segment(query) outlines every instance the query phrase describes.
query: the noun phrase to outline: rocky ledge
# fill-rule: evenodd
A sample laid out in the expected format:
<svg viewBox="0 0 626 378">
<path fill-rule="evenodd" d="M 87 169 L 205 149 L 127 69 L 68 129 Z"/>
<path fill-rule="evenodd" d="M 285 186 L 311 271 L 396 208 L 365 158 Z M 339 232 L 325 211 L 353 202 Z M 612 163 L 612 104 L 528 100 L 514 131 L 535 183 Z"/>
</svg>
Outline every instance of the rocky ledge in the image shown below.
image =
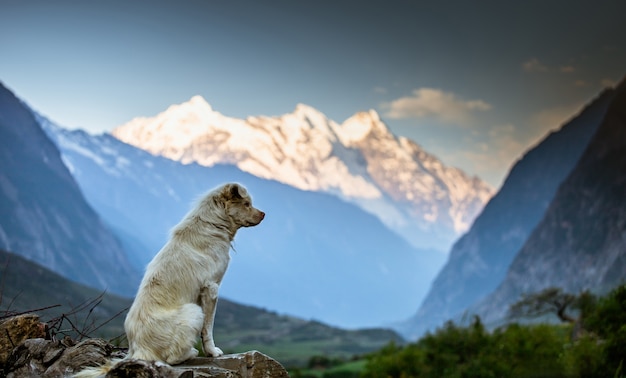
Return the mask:
<svg viewBox="0 0 626 378">
<path fill-rule="evenodd" d="M 46 338 L 45 325 L 39 323 L 37 315 L 28 314 L 6 319 L 0 323 L 0 376 L 15 377 L 62 377 L 71 376 L 85 368 L 103 365 L 112 359 L 125 357 L 124 351 L 101 339 L 87 339 L 80 342 L 76 342 L 67 337 L 62 340 L 53 340 Z M 226 355 L 216 358 L 195 358 L 174 366 L 132 359 L 123 360 L 116 364 L 107 372 L 106 377 L 147 377 L 188 378 L 195 377 L 246 378 L 289 377 L 288 373 L 280 363 L 258 351 L 251 351 L 243 353 Z"/>
</svg>

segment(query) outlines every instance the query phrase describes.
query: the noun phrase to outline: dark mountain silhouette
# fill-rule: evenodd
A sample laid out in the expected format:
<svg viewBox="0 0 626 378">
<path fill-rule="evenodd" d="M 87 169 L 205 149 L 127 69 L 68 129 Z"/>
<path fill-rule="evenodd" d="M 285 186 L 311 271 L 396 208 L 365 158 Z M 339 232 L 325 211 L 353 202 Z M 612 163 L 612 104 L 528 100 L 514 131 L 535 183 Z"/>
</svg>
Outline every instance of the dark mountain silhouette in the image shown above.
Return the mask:
<svg viewBox="0 0 626 378">
<path fill-rule="evenodd" d="M 133 296 L 139 279 L 139 274 L 130 264 L 122 247 L 111 231 L 103 224 L 98 215 L 87 203 L 74 179 L 62 161 L 58 149 L 47 137 L 29 109 L 6 88 L 0 83 L 0 248 L 11 250 L 75 281 L 123 295 Z"/>
<path fill-rule="evenodd" d="M 514 165 L 500 190 L 490 201 L 475 221 L 469 231 L 454 244 L 446 264 L 434 281 L 428 294 L 422 303 L 416 315 L 397 327 L 407 336 L 416 337 L 448 320 L 462 315 L 466 309 L 489 294 L 502 282 L 513 259 L 543 216 L 559 186 L 573 169 L 604 117 L 607 108 L 615 94 L 615 90 L 606 90 L 559 130 L 551 133 L 535 147 L 530 150 Z"/>
<path fill-rule="evenodd" d="M 521 293 L 534 293 L 549 287 L 558 287 L 575 294 L 583 290 L 603 293 L 626 281 L 626 80 L 618 87 L 604 119 L 575 168 L 559 188 L 546 214 L 530 236 L 512 263 L 506 277 L 494 293 L 490 295 L 474 310 L 487 321 L 497 321 L 503 318 L 511 303 L 519 299 Z"/>
</svg>

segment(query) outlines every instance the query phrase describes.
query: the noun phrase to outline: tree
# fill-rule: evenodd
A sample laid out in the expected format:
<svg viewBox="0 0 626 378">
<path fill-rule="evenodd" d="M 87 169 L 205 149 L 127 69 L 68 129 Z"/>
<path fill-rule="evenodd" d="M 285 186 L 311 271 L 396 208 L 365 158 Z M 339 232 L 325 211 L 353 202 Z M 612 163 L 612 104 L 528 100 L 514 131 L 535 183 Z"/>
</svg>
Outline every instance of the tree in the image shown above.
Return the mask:
<svg viewBox="0 0 626 378">
<path fill-rule="evenodd" d="M 512 305 L 509 310 L 509 318 L 532 317 L 538 317 L 549 314 L 554 314 L 563 322 L 574 323 L 578 320 L 568 313 L 568 310 L 579 307 L 580 301 L 578 300 L 584 296 L 582 295 L 579 297 L 572 294 L 563 292 L 560 288 L 550 287 L 536 293 L 530 294 L 524 294 L 520 300 Z"/>
</svg>

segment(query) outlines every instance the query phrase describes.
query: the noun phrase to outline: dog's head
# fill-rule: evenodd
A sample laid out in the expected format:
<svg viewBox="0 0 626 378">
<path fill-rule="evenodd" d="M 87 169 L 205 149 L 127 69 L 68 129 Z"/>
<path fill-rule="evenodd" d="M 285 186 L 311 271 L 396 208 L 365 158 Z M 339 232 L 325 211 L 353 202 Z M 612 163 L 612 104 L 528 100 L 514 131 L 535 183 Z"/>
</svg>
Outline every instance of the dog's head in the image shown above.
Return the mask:
<svg viewBox="0 0 626 378">
<path fill-rule="evenodd" d="M 253 207 L 251 198 L 246 189 L 242 186 L 236 183 L 231 183 L 223 186 L 220 192 L 222 201 L 224 201 L 226 213 L 230 220 L 239 227 L 245 227 L 256 226 L 264 219 L 265 213 L 262 211 Z"/>
<path fill-rule="evenodd" d="M 241 227 L 248 227 L 255 226 L 260 223 L 265 217 L 265 213 L 260 210 L 253 207 L 251 198 L 245 187 L 235 183 L 231 183 L 222 186 L 211 193 L 209 195 L 215 206 L 223 210 L 223 214 L 230 225 L 237 229 Z"/>
</svg>

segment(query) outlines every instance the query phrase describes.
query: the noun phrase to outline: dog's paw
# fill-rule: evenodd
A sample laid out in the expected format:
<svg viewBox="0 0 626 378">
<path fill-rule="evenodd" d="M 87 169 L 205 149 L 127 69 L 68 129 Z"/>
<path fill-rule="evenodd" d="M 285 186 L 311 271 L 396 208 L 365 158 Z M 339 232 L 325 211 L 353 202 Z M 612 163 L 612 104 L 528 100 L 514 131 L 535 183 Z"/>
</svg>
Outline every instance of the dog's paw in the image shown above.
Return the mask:
<svg viewBox="0 0 626 378">
<path fill-rule="evenodd" d="M 219 348 L 215 346 L 210 346 L 212 347 L 207 348 L 206 353 L 207 351 L 207 354 L 212 356 L 213 357 L 218 357 L 223 355 L 224 354 L 222 350 Z"/>
</svg>

